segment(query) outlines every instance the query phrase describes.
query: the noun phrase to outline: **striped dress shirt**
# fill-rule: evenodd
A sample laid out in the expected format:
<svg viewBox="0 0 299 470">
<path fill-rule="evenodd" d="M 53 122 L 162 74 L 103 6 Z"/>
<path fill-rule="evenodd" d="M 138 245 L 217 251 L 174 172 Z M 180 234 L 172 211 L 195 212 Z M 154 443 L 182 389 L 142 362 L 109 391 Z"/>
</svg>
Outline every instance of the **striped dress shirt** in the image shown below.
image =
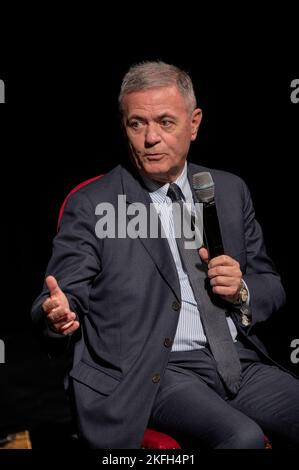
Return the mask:
<svg viewBox="0 0 299 470">
<path fill-rule="evenodd" d="M 167 235 L 169 246 L 173 256 L 179 278 L 181 293 L 181 310 L 177 329 L 172 348 L 172 351 L 188 351 L 201 348 L 206 346 L 207 342 L 200 316 L 200 312 L 191 287 L 187 274 L 182 265 L 175 237 L 172 209 L 172 201 L 167 195 L 169 183 L 164 184 L 162 186 L 155 182 L 144 177 L 143 179 L 160 218 L 164 231 Z M 194 210 L 194 204 L 191 190 L 187 176 L 187 162 L 182 173 L 175 182 L 181 189 L 185 199 L 185 202 L 190 203 Z M 228 315 L 227 321 L 233 340 L 236 341 L 237 331 L 232 320 Z"/>
</svg>

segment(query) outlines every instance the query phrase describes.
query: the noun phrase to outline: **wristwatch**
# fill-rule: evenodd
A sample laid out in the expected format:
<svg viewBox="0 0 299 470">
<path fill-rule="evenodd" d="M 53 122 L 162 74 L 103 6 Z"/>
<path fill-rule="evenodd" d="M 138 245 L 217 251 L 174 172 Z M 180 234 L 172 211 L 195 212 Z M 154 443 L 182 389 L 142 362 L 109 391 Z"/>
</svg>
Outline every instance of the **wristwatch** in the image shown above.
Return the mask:
<svg viewBox="0 0 299 470">
<path fill-rule="evenodd" d="M 248 327 L 251 323 L 251 311 L 249 306 L 247 303 L 249 299 L 249 293 L 245 283 L 242 278 L 241 280 L 241 284 L 237 300 L 234 303 L 238 309 L 241 315 L 241 323 L 244 327 Z"/>
<path fill-rule="evenodd" d="M 238 298 L 235 300 L 234 304 L 239 305 L 241 305 L 247 302 L 248 301 L 249 293 L 245 283 L 242 278 L 241 280 L 241 284 L 240 289 L 238 294 Z"/>
</svg>

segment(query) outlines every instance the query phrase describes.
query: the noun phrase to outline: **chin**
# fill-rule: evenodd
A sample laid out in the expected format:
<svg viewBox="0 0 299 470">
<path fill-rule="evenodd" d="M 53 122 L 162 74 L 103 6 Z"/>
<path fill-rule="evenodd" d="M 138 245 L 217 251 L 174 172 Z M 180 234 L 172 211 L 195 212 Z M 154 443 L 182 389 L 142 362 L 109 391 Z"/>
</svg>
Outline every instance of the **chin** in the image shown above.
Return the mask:
<svg viewBox="0 0 299 470">
<path fill-rule="evenodd" d="M 165 165 L 160 164 L 156 163 L 150 163 L 152 164 L 147 164 L 143 166 L 143 171 L 148 177 L 159 180 L 159 181 L 163 181 L 167 182 L 170 172 L 170 168 L 169 168 Z"/>
</svg>

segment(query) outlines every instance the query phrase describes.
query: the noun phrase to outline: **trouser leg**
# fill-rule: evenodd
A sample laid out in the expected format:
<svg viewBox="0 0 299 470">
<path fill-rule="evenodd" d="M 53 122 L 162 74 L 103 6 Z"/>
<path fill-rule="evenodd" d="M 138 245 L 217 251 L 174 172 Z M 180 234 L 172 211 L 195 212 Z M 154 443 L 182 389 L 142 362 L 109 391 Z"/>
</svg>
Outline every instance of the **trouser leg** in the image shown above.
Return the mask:
<svg viewBox="0 0 299 470">
<path fill-rule="evenodd" d="M 258 423 L 273 443 L 279 441 L 283 446 L 288 445 L 299 448 L 299 380 L 288 373 L 283 371 L 276 367 L 256 362 L 247 368 L 243 376 L 241 387 L 237 396 L 229 403 L 235 408 L 244 413 Z"/>
<path fill-rule="evenodd" d="M 264 447 L 264 434 L 259 425 L 240 411 L 234 408 L 221 396 L 221 385 L 214 368 L 213 359 L 203 351 L 190 352 L 192 353 L 176 353 L 172 356 L 181 359 L 170 363 L 163 379 L 152 410 L 150 425 L 159 430 L 170 434 L 175 437 L 184 436 L 198 442 L 199 447 L 231 449 L 255 449 Z M 202 372 L 202 377 L 194 372 L 195 365 L 194 360 Z M 211 388 L 212 384 L 216 389 L 216 391 Z M 184 363 L 184 368 L 178 365 Z"/>
<path fill-rule="evenodd" d="M 227 395 L 216 370 L 216 364 L 210 352 L 207 348 L 197 351 L 177 353 L 173 352 L 154 405 L 151 420 L 153 426 L 174 435 L 179 433 L 199 441 L 202 445 L 215 448 L 258 448 L 263 446 L 263 432 L 267 435 L 274 444 L 278 442 L 284 447 L 290 446 L 299 447 L 299 380 L 275 366 L 262 363 L 256 352 L 240 342 L 236 343 L 242 367 L 242 384 L 237 396 L 232 399 Z"/>
</svg>

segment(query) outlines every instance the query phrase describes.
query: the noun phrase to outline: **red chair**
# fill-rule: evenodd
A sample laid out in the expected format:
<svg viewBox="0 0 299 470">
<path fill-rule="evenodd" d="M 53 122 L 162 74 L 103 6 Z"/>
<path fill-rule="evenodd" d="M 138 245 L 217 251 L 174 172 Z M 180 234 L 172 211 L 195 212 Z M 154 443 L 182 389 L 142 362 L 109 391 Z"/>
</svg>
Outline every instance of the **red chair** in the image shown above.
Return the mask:
<svg viewBox="0 0 299 470">
<path fill-rule="evenodd" d="M 65 208 L 65 206 L 70 196 L 81 188 L 94 181 L 98 179 L 104 175 L 99 175 L 82 182 L 73 188 L 68 194 L 65 198 L 60 208 L 60 209 L 58 217 L 57 230 L 59 227 L 60 221 Z"/>
<path fill-rule="evenodd" d="M 168 435 L 164 433 L 148 428 L 145 432 L 142 441 L 141 448 L 150 449 L 180 449 L 181 447 L 175 439 Z M 70 196 L 81 188 L 94 181 L 98 179 L 104 175 L 99 175 L 82 182 L 73 188 L 66 197 L 60 209 L 58 219 L 57 229 L 59 229 L 59 224 L 66 204 Z M 267 437 L 265 435 L 265 449 L 272 449 L 271 445 Z"/>
<path fill-rule="evenodd" d="M 164 433 L 159 432 L 148 428 L 145 432 L 143 438 L 142 445 L 141 443 L 141 448 L 148 449 L 180 449 L 181 447 L 175 439 Z"/>
</svg>

